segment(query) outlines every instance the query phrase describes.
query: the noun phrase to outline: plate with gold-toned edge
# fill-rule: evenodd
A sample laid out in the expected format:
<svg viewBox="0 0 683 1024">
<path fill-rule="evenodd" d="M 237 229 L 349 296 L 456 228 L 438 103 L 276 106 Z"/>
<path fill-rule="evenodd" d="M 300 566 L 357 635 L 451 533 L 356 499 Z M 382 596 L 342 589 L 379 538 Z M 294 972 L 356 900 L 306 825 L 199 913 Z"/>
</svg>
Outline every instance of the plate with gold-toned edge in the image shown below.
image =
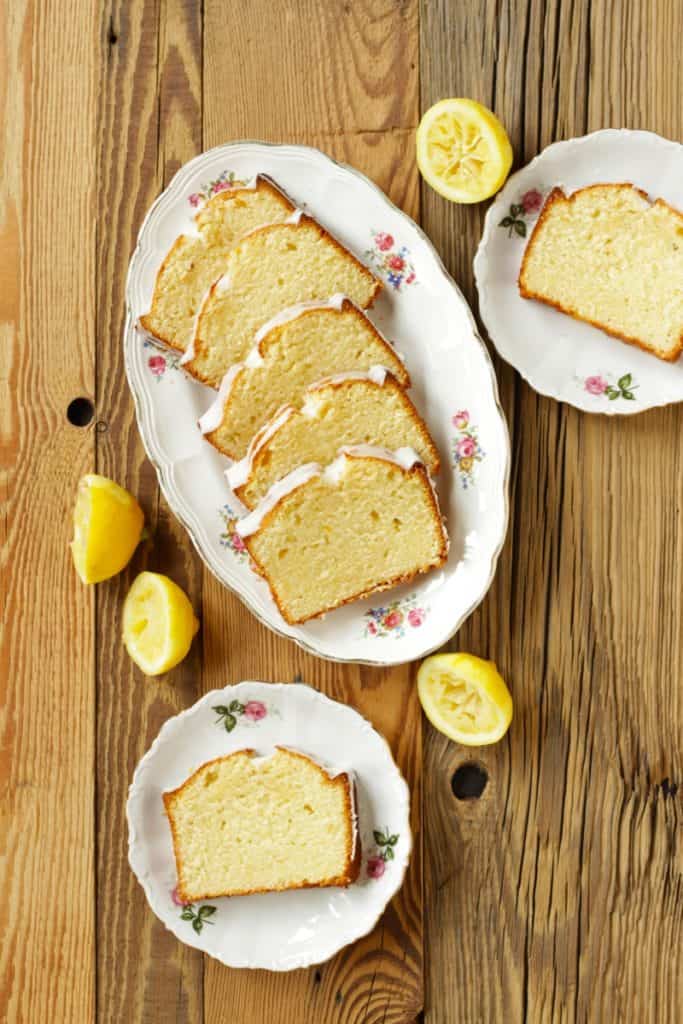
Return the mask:
<svg viewBox="0 0 683 1024">
<path fill-rule="evenodd" d="M 243 600 L 260 621 L 316 655 L 334 660 L 389 665 L 415 660 L 444 645 L 482 599 L 491 582 L 508 523 L 509 440 L 492 365 L 465 300 L 421 229 L 362 174 L 309 147 L 236 141 L 205 153 L 185 165 L 151 208 L 142 225 L 127 277 L 127 318 L 124 335 L 126 374 L 134 397 L 141 436 L 171 509 L 186 528 L 207 567 Z M 436 485 L 452 544 L 446 565 L 401 587 L 350 604 L 302 626 L 289 626 L 279 613 L 265 581 L 252 570 L 243 542 L 230 525 L 239 509 L 223 475 L 230 462 L 201 436 L 196 422 L 212 403 L 216 392 L 191 378 L 180 366 L 180 353 L 161 347 L 136 329 L 137 319 L 149 309 L 156 273 L 176 236 L 193 228 L 193 214 L 215 193 L 253 181 L 258 172 L 269 176 L 382 279 L 383 290 L 368 316 L 404 357 L 413 383 L 411 394 L 440 451 L 442 466 Z"/>
<path fill-rule="evenodd" d="M 136 769 L 128 796 L 129 861 L 154 913 L 179 940 L 231 966 L 287 971 L 326 961 L 340 949 L 371 931 L 403 882 L 412 847 L 409 792 L 385 740 L 358 712 L 303 684 L 247 681 L 208 693 L 193 706 L 166 722 Z M 164 811 L 162 794 L 177 787 L 204 763 L 246 748 L 266 757 L 277 746 L 289 747 L 313 758 L 332 776 L 342 772 L 353 772 L 360 853 L 359 879 L 347 887 L 314 888 L 206 899 L 189 904 L 179 898 L 170 827 Z M 233 804 L 226 808 L 228 835 L 231 816 L 239 812 L 240 799 L 237 793 Z"/>
<path fill-rule="evenodd" d="M 474 262 L 481 317 L 498 352 L 540 394 L 565 402 L 583 411 L 611 415 L 630 415 L 655 407 L 683 400 L 683 357 L 670 363 L 544 304 L 520 296 L 517 281 L 525 249 L 546 198 L 552 188 L 559 187 L 568 195 L 591 184 L 629 183 L 646 192 L 651 201 L 659 198 L 683 212 L 683 145 L 646 131 L 605 129 L 577 138 L 553 143 L 509 179 L 488 210 L 483 233 Z"/>
</svg>

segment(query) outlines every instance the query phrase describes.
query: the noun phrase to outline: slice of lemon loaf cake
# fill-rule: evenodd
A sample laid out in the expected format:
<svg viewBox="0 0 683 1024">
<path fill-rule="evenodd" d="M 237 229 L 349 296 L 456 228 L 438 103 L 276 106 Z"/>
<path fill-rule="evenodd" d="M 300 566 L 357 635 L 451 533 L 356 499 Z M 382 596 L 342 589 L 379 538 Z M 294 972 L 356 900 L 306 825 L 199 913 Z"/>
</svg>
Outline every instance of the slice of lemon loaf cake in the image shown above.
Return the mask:
<svg viewBox="0 0 683 1024">
<path fill-rule="evenodd" d="M 200 428 L 210 442 L 225 454 L 235 459 L 243 458 L 253 436 L 282 405 L 297 402 L 307 386 L 325 377 L 344 371 L 367 371 L 374 365 L 386 367 L 402 387 L 410 387 L 410 380 L 402 360 L 362 312 L 348 298 L 335 294 L 329 301 L 322 303 L 299 304 L 275 316 L 257 332 L 254 347 L 244 362 L 232 367 L 223 380 L 217 399 L 199 421 Z"/>
<path fill-rule="evenodd" d="M 195 217 L 196 233 L 179 235 L 167 254 L 157 274 L 150 311 L 139 319 L 140 325 L 148 334 L 183 352 L 191 341 L 196 313 L 208 288 L 223 272 L 228 254 L 238 239 L 255 228 L 265 224 L 284 220 L 294 212 L 294 206 L 280 190 L 267 178 L 259 175 L 251 186 L 227 189 L 209 199 Z"/>
<path fill-rule="evenodd" d="M 557 187 L 549 194 L 526 249 L 519 276 L 519 290 L 522 297 L 540 300 L 575 318 L 587 322 L 623 340 L 636 345 L 669 362 L 677 359 L 683 349 L 683 214 L 660 199 L 651 204 L 646 193 L 630 184 L 596 184 L 567 195 Z"/>
<path fill-rule="evenodd" d="M 352 776 L 344 772 L 332 778 L 315 760 L 297 751 L 278 747 L 270 756 L 258 757 L 253 749 L 245 749 L 205 763 L 178 788 L 162 795 L 171 830 L 178 878 L 177 895 L 186 902 L 219 897 L 309 887 L 347 886 L 358 877 L 361 853 L 357 830 Z"/>
<path fill-rule="evenodd" d="M 393 453 L 378 447 L 361 445 L 348 448 L 324 470 L 319 464 L 303 465 L 275 484 L 255 510 L 234 524 L 259 572 L 268 581 L 275 601 L 284 619 L 291 624 L 299 624 L 368 594 L 397 585 L 444 563 L 448 550 L 448 539 L 434 490 L 426 470 L 414 452 L 406 448 Z"/>
<path fill-rule="evenodd" d="M 439 471 L 439 454 L 426 426 L 406 393 L 382 367 L 374 367 L 368 372 L 340 374 L 312 385 L 302 394 L 303 403 L 300 408 L 290 405 L 283 407 L 254 438 L 244 459 L 234 464 L 226 473 L 229 484 L 247 508 L 252 509 L 276 481 L 287 475 L 298 466 L 312 462 L 327 464 L 333 461 L 341 447 L 365 443 L 390 449 L 409 447 L 415 451 L 432 476 Z"/>
<path fill-rule="evenodd" d="M 296 303 L 324 299 L 337 292 L 343 292 L 362 308 L 370 306 L 382 286 L 370 271 L 311 218 L 298 212 L 283 223 L 267 225 L 251 232 L 234 247 L 227 260 L 224 274 L 207 292 L 198 315 L 192 343 L 183 360 L 184 368 L 204 383 L 217 388 L 228 368 L 245 357 L 259 328 L 276 313 Z"/>
</svg>

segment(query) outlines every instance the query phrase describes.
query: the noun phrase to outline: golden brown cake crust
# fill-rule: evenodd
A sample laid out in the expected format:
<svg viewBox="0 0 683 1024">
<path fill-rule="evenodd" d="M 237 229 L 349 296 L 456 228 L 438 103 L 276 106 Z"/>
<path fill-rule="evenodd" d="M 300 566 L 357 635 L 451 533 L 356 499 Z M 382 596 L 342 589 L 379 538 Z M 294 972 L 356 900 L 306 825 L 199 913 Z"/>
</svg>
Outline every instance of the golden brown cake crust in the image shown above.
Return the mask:
<svg viewBox="0 0 683 1024">
<path fill-rule="evenodd" d="M 200 765 L 177 789 L 161 793 L 171 832 L 178 882 L 176 889 L 179 898 L 186 903 L 226 896 L 237 896 L 305 888 L 319 888 L 336 886 L 347 887 L 357 880 L 360 870 L 362 855 L 359 833 L 354 808 L 353 778 L 345 772 L 332 777 L 314 758 L 288 747 L 279 745 L 275 748 L 312 765 L 319 771 L 325 784 L 334 788 L 343 786 L 346 819 L 350 824 L 346 839 L 346 862 L 343 870 L 339 875 L 314 883 L 301 883 L 273 888 L 258 888 L 220 892 L 209 891 L 191 896 L 183 889 L 182 878 L 183 865 L 173 814 L 173 805 L 184 790 L 199 774 L 212 765 L 222 763 L 233 758 L 252 757 L 257 753 L 253 748 L 244 748 L 227 755 L 213 759 Z"/>
<path fill-rule="evenodd" d="M 579 195 L 595 190 L 599 190 L 609 187 L 619 190 L 635 191 L 645 199 L 650 199 L 647 192 L 630 183 L 594 183 L 567 195 L 560 187 L 554 187 L 548 195 L 525 249 L 518 277 L 518 287 L 520 295 L 524 298 L 539 301 L 575 319 L 589 324 L 609 335 L 641 349 L 664 361 L 673 362 L 677 360 L 683 351 L 683 330 L 681 331 L 677 347 L 664 355 L 638 338 L 629 336 L 593 319 L 581 315 L 575 310 L 540 294 L 527 287 L 524 283 L 528 260 L 539 237 L 544 222 L 554 205 L 558 202 L 573 203 Z M 683 213 L 659 197 L 654 204 L 664 206 L 683 220 Z"/>
<path fill-rule="evenodd" d="M 408 582 L 421 573 L 425 573 L 444 564 L 448 556 L 449 542 L 440 509 L 425 466 L 418 462 L 405 472 L 419 475 L 422 479 L 431 504 L 434 518 L 439 524 L 441 537 L 441 546 L 437 561 L 428 565 L 419 566 L 413 571 L 396 576 L 377 586 L 365 589 L 337 603 L 322 609 L 314 615 L 303 618 L 293 618 L 289 617 L 272 580 L 253 552 L 249 536 L 242 538 L 256 571 L 268 582 L 274 600 L 284 620 L 291 625 L 298 625 L 321 617 L 329 612 L 375 593 L 381 592 Z M 268 523 L 284 500 L 299 488 L 294 488 L 271 508 L 263 518 L 262 527 Z M 358 456 L 348 453 L 347 458 L 361 458 L 382 463 L 388 461 L 376 456 Z"/>
<path fill-rule="evenodd" d="M 316 220 L 306 214 L 302 214 L 297 223 L 280 222 L 276 224 L 267 224 L 255 229 L 245 237 L 250 238 L 257 234 L 266 233 L 286 227 L 295 231 L 303 224 L 309 224 L 317 229 L 320 237 L 326 237 L 330 243 L 342 253 L 352 259 L 362 271 L 368 282 L 372 282 L 373 288 L 371 297 L 367 304 L 361 308 L 365 309 L 370 308 L 383 287 L 382 283 L 351 251 L 347 249 Z M 195 336 L 193 340 L 194 354 L 194 359 L 204 350 L 201 335 L 201 328 L 203 308 L 207 301 L 216 292 L 217 280 L 208 291 L 198 315 Z M 202 372 L 192 366 L 193 360 L 184 365 L 184 369 L 207 386 L 215 387 Z M 232 251 L 236 251 L 241 243 L 238 242 Z"/>
</svg>

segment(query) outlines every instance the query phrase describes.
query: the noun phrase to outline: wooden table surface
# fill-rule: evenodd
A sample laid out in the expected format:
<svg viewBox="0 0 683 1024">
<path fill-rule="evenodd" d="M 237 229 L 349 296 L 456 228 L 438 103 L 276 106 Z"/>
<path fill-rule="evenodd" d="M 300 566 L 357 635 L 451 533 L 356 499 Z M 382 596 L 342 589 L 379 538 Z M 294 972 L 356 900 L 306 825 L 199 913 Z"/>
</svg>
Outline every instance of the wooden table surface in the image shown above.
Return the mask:
<svg viewBox="0 0 683 1024">
<path fill-rule="evenodd" d="M 486 207 L 452 207 L 420 182 L 414 159 L 414 132 L 422 110 L 444 95 L 471 95 L 493 108 L 508 127 L 519 167 L 549 142 L 607 126 L 633 126 L 683 140 L 682 0 L 328 0 L 202 0 L 14 0 L 2 6 L 0 41 L 2 180 L 0 199 L 0 409 L 2 524 L 0 931 L 0 1018 L 13 1024 L 219 1022 L 234 1024 L 371 1024 L 485 1022 L 674 1022 L 683 1013 L 683 700 L 683 466 L 680 406 L 609 421 L 542 399 L 494 355 L 512 441 L 511 522 L 495 583 L 451 646 L 495 658 L 514 692 L 515 716 L 509 736 L 494 749 L 463 750 L 420 723 L 412 666 L 388 671 L 325 664 L 270 633 L 206 572 L 162 499 L 139 439 L 123 368 L 121 341 L 126 267 L 145 210 L 183 162 L 219 142 L 243 138 L 309 143 L 360 168 L 423 225 L 476 310 L 471 266 Z M 242 678 L 291 679 L 296 675 L 362 708 L 388 736 L 413 789 L 418 847 L 405 887 L 373 935 L 320 967 L 283 976 L 232 971 L 179 943 L 156 921 L 126 863 L 125 799 L 133 768 L 164 720 L 212 687 Z M 139 495 L 154 534 L 121 577 L 92 589 L 78 583 L 67 547 L 76 480 L 93 469 L 113 477 Z M 122 598 L 142 567 L 168 572 L 188 590 L 203 620 L 201 636 L 183 667 L 159 681 L 144 680 L 120 645 Z M 489 779 L 481 799 L 456 800 L 450 787 L 454 770 L 473 760 Z M 69 423 L 66 408 L 78 395 L 93 399 L 95 416 L 86 428 Z"/>
</svg>

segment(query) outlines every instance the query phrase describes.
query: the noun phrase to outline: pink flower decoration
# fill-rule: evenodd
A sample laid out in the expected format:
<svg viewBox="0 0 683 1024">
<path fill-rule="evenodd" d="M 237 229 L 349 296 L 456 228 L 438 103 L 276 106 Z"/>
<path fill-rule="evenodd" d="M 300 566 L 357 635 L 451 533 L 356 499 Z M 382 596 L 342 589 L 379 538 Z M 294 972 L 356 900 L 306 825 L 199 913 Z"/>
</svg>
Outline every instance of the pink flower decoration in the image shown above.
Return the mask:
<svg viewBox="0 0 683 1024">
<path fill-rule="evenodd" d="M 267 711 L 265 704 L 259 701 L 253 701 L 253 700 L 246 703 L 244 710 L 244 716 L 253 721 L 258 721 L 266 717 Z"/>
<path fill-rule="evenodd" d="M 388 251 L 394 244 L 393 236 L 387 233 L 380 232 L 375 235 L 375 242 L 380 251 Z"/>
<path fill-rule="evenodd" d="M 164 357 L 160 355 L 150 356 L 148 360 L 148 365 L 151 372 L 155 375 L 160 376 L 164 374 L 166 367 L 166 361 Z"/>
<path fill-rule="evenodd" d="M 473 439 L 469 437 L 465 437 L 460 440 L 456 446 L 456 453 L 462 457 L 470 457 L 474 455 L 476 451 L 476 445 Z"/>
<path fill-rule="evenodd" d="M 186 905 L 184 901 L 180 897 L 178 893 L 178 889 L 177 887 L 172 890 L 171 895 L 172 900 L 175 905 L 182 907 Z"/>
<path fill-rule="evenodd" d="M 459 410 L 452 418 L 453 425 L 458 429 L 463 429 L 468 426 L 469 418 L 469 414 L 468 410 Z"/>
<path fill-rule="evenodd" d="M 388 629 L 392 629 L 400 626 L 403 620 L 403 613 L 397 609 L 384 616 L 383 620 L 384 626 Z"/>
<path fill-rule="evenodd" d="M 608 385 L 607 381 L 602 376 L 588 376 L 585 381 L 585 390 L 592 395 L 599 396 L 606 392 Z"/>
<path fill-rule="evenodd" d="M 402 270 L 405 266 L 405 262 L 403 258 L 397 255 L 393 255 L 387 259 L 387 265 L 392 269 L 398 271 Z"/>
<path fill-rule="evenodd" d="M 414 272 L 412 272 L 406 277 L 405 281 L 406 285 L 411 283 L 415 280 L 415 276 L 416 276 Z"/>
<path fill-rule="evenodd" d="M 367 862 L 367 873 L 368 877 L 375 879 L 381 878 L 385 872 L 386 866 L 385 861 L 380 857 L 370 857 Z"/>
<path fill-rule="evenodd" d="M 374 622 L 370 621 L 367 627 L 368 631 L 371 635 L 375 635 L 377 632 L 377 628 Z"/>
<path fill-rule="evenodd" d="M 201 197 L 199 193 L 194 193 L 189 196 L 189 201 L 192 207 L 198 207 L 201 201 Z"/>
<path fill-rule="evenodd" d="M 525 213 L 535 212 L 541 208 L 543 201 L 542 193 L 537 189 L 531 189 L 524 194 L 521 199 L 521 204 Z"/>
<path fill-rule="evenodd" d="M 239 534 L 235 532 L 232 535 L 232 545 L 234 550 L 239 553 L 243 552 L 247 550 L 243 540 Z"/>
<path fill-rule="evenodd" d="M 423 624 L 425 616 L 424 609 L 415 608 L 410 610 L 407 617 L 410 626 L 416 628 Z"/>
<path fill-rule="evenodd" d="M 230 183 L 226 181 L 219 181 L 214 184 L 212 188 L 213 195 L 223 191 L 230 189 Z"/>
</svg>

